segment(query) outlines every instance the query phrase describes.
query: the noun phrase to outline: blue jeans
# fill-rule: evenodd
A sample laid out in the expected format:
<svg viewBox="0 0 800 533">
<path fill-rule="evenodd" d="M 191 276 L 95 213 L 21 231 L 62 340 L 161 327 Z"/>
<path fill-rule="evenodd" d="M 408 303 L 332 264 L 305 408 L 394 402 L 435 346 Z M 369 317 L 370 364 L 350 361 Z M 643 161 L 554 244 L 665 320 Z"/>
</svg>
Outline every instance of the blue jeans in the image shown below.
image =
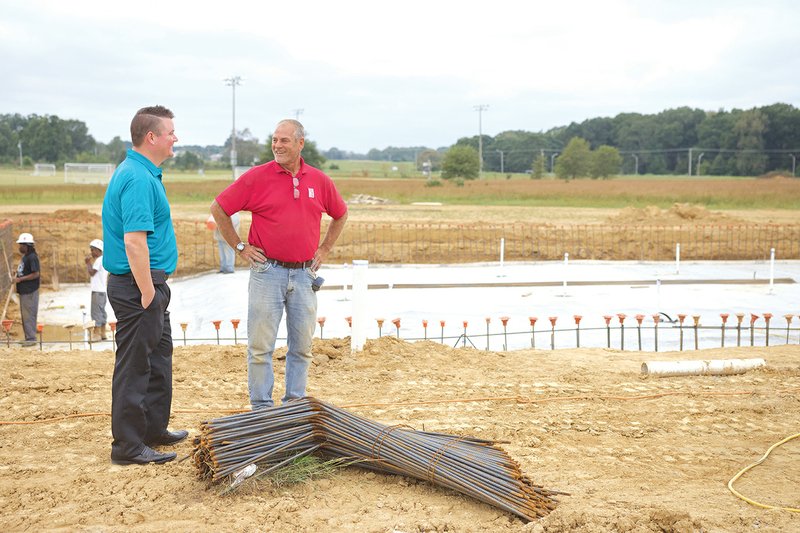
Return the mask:
<svg viewBox="0 0 800 533">
<path fill-rule="evenodd" d="M 312 358 L 311 350 L 313 334 L 316 326 L 317 297 L 311 286 L 314 276 L 310 269 L 289 269 L 264 262 L 251 268 L 249 284 L 248 327 L 248 386 L 252 409 L 273 406 L 272 394 L 274 385 L 273 354 L 279 326 L 285 308 L 286 314 L 288 352 L 286 357 L 285 390 L 284 401 L 305 397 L 308 368 Z"/>
<path fill-rule="evenodd" d="M 234 272 L 235 252 L 227 243 L 224 239 L 220 238 L 218 241 L 218 245 L 220 262 L 220 272 L 229 273 Z"/>
</svg>

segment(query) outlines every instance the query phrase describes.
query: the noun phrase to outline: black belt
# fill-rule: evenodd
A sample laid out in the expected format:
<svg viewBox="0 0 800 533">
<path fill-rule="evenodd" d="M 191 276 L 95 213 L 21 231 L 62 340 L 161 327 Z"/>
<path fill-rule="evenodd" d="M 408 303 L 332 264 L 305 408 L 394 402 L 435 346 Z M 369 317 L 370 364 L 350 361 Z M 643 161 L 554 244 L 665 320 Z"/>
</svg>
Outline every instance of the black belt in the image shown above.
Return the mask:
<svg viewBox="0 0 800 533">
<path fill-rule="evenodd" d="M 308 268 L 312 266 L 313 260 L 314 259 L 302 262 L 286 262 L 275 259 L 270 258 L 266 258 L 265 262 L 270 264 L 279 266 L 290 269 L 303 269 Z"/>
<path fill-rule="evenodd" d="M 156 269 L 151 269 L 150 272 L 152 280 L 154 284 L 163 284 L 168 280 L 169 276 L 164 270 Z M 134 279 L 133 274 L 129 272 L 124 274 L 111 274 L 111 275 L 125 278 Z"/>
</svg>

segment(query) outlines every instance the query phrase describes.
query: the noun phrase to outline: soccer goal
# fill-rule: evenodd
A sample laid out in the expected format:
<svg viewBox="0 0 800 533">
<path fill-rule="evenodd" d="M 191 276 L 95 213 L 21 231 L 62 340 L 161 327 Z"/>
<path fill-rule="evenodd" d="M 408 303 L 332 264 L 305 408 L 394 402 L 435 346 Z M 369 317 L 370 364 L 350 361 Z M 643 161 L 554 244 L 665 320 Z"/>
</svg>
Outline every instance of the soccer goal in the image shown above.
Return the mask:
<svg viewBox="0 0 800 533">
<path fill-rule="evenodd" d="M 33 176 L 56 176 L 56 167 L 54 164 L 50 164 L 36 163 L 34 166 Z"/>
<path fill-rule="evenodd" d="M 234 169 L 234 173 L 235 179 L 237 179 L 243 174 L 252 168 L 251 166 L 235 166 Z"/>
<path fill-rule="evenodd" d="M 108 183 L 116 167 L 114 164 L 93 164 L 71 163 L 64 163 L 64 177 L 65 183 L 102 184 Z"/>
</svg>

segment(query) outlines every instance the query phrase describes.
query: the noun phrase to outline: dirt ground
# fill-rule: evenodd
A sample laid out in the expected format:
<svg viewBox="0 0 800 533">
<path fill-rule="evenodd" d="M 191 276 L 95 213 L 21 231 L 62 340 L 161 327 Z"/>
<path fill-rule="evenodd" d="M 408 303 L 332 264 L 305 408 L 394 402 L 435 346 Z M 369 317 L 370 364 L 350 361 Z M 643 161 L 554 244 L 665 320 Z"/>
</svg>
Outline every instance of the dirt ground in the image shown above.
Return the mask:
<svg viewBox="0 0 800 533">
<path fill-rule="evenodd" d="M 461 531 L 612 532 L 711 531 L 800 531 L 800 514 L 761 509 L 732 496 L 725 484 L 741 469 L 759 459 L 769 446 L 800 431 L 800 345 L 657 354 L 595 349 L 546 351 L 489 352 L 445 347 L 433 342 L 406 343 L 386 337 L 368 342 L 365 351 L 351 356 L 347 339 L 316 341 L 308 394 L 384 424 L 406 424 L 418 429 L 496 439 L 538 485 L 570 493 L 547 518 L 528 524 L 503 511 L 421 481 L 348 468 L 327 477 L 290 486 L 245 490 L 224 496 L 197 479 L 191 461 L 141 467 L 110 464 L 110 394 L 113 354 L 109 351 L 42 351 L 0 347 L 0 474 L 0 531 L 351 531 L 384 532 Z M 644 221 L 796 224 L 796 213 L 787 211 L 702 212 L 690 206 L 662 210 L 352 205 L 349 220 L 366 222 L 403 221 L 454 222 L 472 220 L 493 223 L 524 222 L 590 224 L 640 223 Z M 172 428 L 185 428 L 197 435 L 201 421 L 248 407 L 244 346 L 175 347 Z M 800 438 L 775 450 L 768 460 L 738 481 L 735 488 L 756 502 L 798 508 Z M 768 368 L 738 376 L 662 378 L 640 376 L 643 360 L 764 357 Z M 53 238 L 82 243 L 93 237 L 85 229 L 97 226 L 99 206 L 71 206 L 57 217 L 75 228 Z M 173 205 L 173 218 L 186 224 L 202 225 L 208 213 L 206 205 Z M 54 206 L 5 206 L 0 217 L 51 218 Z M 174 447 L 181 459 L 191 452 L 191 439 Z M 282 392 L 283 365 L 278 361 L 276 397 Z M 91 415 L 52 421 L 46 419 L 79 414 Z"/>
<path fill-rule="evenodd" d="M 567 493 L 553 513 L 529 525 L 505 512 L 429 483 L 350 467 L 323 478 L 278 488 L 269 484 L 225 495 L 199 481 L 190 460 L 150 466 L 117 466 L 110 464 L 110 389 L 114 355 L 109 351 L 40 352 L 32 349 L 0 349 L 0 531 L 345 531 L 390 532 L 447 531 L 538 532 L 799 531 L 800 514 L 755 507 L 733 496 L 725 486 L 738 471 L 757 460 L 773 444 L 800 431 L 800 345 L 648 354 L 599 349 L 499 352 L 454 349 L 429 341 L 410 344 L 390 337 L 369 341 L 364 351 L 351 355 L 347 338 L 317 341 L 308 394 L 384 424 L 406 424 L 419 429 L 498 440 L 536 484 Z M 248 408 L 244 345 L 175 347 L 172 428 L 186 428 L 195 436 L 202 420 L 224 416 L 225 410 Z M 798 508 L 800 438 L 776 448 L 769 459 L 737 481 L 736 489 L 754 501 Z M 645 377 L 639 373 L 642 361 L 764 357 L 768 367 L 737 376 Z M 276 361 L 276 397 L 282 393 L 283 363 Z M 191 452 L 191 438 L 174 447 L 180 459 Z M 53 421 L 45 419 L 78 414 L 92 415 Z"/>
</svg>

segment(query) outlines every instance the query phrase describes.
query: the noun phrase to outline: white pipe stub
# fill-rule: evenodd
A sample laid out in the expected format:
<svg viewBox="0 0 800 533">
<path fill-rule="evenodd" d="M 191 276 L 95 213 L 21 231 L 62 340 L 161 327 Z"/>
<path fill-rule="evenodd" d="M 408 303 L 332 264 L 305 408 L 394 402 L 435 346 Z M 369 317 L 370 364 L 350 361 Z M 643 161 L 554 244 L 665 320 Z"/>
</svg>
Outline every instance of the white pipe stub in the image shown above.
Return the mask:
<svg viewBox="0 0 800 533">
<path fill-rule="evenodd" d="M 650 361 L 642 363 L 641 368 L 642 374 L 660 377 L 700 375 L 729 375 L 742 374 L 749 370 L 766 366 L 766 361 L 761 358 L 752 358 L 750 359 L 699 360 L 673 361 Z"/>
</svg>

